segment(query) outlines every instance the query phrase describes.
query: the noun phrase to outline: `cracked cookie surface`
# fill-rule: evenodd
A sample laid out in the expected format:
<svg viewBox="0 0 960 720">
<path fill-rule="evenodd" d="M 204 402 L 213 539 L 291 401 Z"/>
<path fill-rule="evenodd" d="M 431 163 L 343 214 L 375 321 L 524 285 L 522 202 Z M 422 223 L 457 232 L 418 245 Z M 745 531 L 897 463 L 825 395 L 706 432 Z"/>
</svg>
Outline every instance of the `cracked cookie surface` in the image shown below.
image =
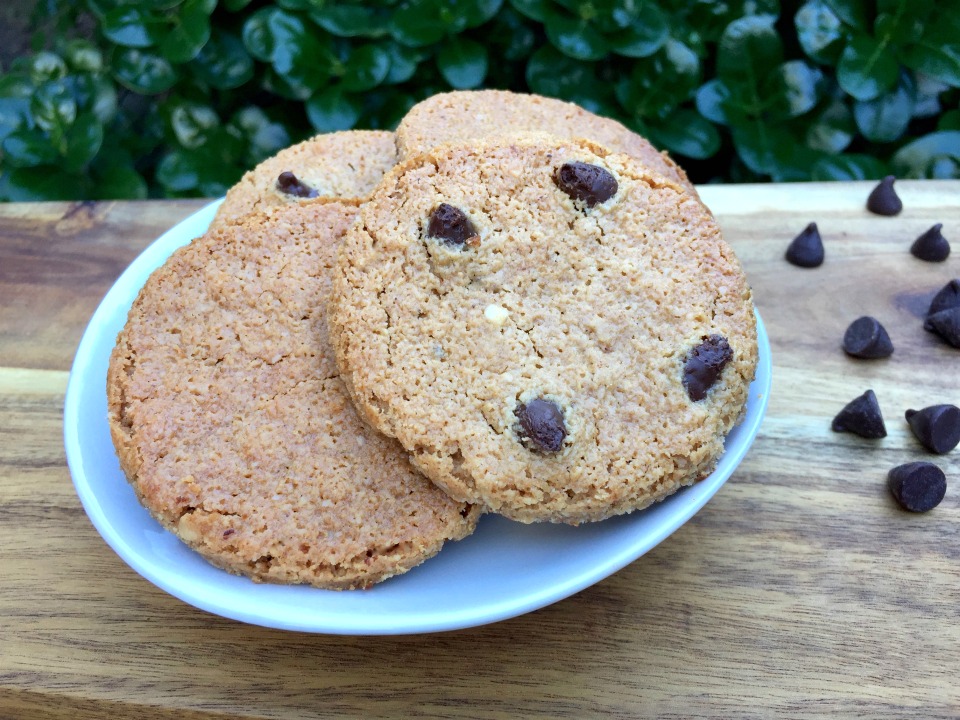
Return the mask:
<svg viewBox="0 0 960 720">
<path fill-rule="evenodd" d="M 262 581 L 309 584 L 326 588 L 361 588 L 411 568 L 437 552 L 445 541 L 464 537 L 473 531 L 480 509 L 449 498 L 411 467 L 401 446 L 366 427 L 354 411 L 339 376 L 327 337 L 325 313 L 336 246 L 357 213 L 356 206 L 329 203 L 281 208 L 269 217 L 257 214 L 212 231 L 179 250 L 149 278 L 134 304 L 111 357 L 108 378 L 109 423 L 122 467 L 142 503 L 164 525 L 218 567 Z"/>
<path fill-rule="evenodd" d="M 291 146 L 268 158 L 246 173 L 236 185 L 230 188 L 211 225 L 215 228 L 255 211 L 269 213 L 286 206 L 316 202 L 337 201 L 357 204 L 366 198 L 382 177 L 398 160 L 393 132 L 358 130 L 321 134 Z"/>
<path fill-rule="evenodd" d="M 395 167 L 364 206 L 339 251 L 328 317 L 336 358 L 355 403 L 370 424 L 400 441 L 426 475 L 457 499 L 480 503 L 515 520 L 580 523 L 642 508 L 709 474 L 723 450 L 724 437 L 741 415 L 757 361 L 756 327 L 750 290 L 739 263 L 707 209 L 683 187 L 647 169 L 630 156 L 609 151 L 592 143 L 531 135 L 440 147 Z M 472 242 L 450 243 L 430 230 L 439 207 L 461 227 L 469 225 Z M 688 392 L 688 365 L 698 362 L 711 372 L 698 372 L 697 392 Z M 568 164 L 578 169 L 575 183 L 558 170 Z M 704 345 L 729 349 L 705 358 Z"/>
</svg>

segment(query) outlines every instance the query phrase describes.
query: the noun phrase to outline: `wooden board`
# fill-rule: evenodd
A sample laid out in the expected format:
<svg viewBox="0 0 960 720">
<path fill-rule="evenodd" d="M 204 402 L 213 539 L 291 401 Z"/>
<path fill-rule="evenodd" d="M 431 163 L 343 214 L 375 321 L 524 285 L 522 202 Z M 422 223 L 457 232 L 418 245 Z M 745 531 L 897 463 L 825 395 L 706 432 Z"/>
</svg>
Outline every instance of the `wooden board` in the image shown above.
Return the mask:
<svg viewBox="0 0 960 720">
<path fill-rule="evenodd" d="M 598 585 L 543 610 L 491 626 L 436 635 L 381 638 L 330 637 L 273 631 L 222 619 L 187 606 L 141 579 L 109 549 L 87 519 L 69 481 L 62 443 L 62 403 L 70 362 L 87 320 L 112 282 L 145 245 L 203 203 L 194 201 L 125 203 L 0 205 L 0 718 L 212 718 L 383 717 L 584 718 L 792 717 L 957 718 L 960 710 L 960 451 L 935 459 L 948 474 L 948 497 L 929 515 L 900 512 L 884 488 L 887 469 L 902 462 L 927 458 L 901 419 L 905 408 L 960 401 L 960 353 L 922 330 L 920 318 L 933 292 L 960 273 L 960 182 L 898 182 L 906 210 L 897 218 L 874 217 L 863 210 L 870 183 L 705 187 L 701 189 L 746 267 L 773 346 L 774 381 L 768 414 L 755 445 L 734 477 L 697 516 L 652 552 Z M 875 442 L 829 431 L 830 420 L 842 405 L 869 387 L 876 391 L 887 421 L 889 437 Z M 851 361 L 838 347 L 846 324 L 865 313 L 883 321 L 897 348 L 892 359 L 872 362 Z M 801 270 L 782 261 L 786 245 L 811 220 L 819 223 L 828 259 L 820 269 Z M 924 264 L 907 253 L 913 238 L 940 221 L 956 252 L 943 264 Z"/>
</svg>

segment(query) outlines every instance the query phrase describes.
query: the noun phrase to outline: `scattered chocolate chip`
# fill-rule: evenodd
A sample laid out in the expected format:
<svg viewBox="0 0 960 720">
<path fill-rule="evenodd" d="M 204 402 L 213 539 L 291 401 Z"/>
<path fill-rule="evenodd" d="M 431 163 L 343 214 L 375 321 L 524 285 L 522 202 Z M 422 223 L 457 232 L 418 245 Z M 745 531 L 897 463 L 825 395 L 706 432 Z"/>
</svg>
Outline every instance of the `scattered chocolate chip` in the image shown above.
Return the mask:
<svg viewBox="0 0 960 720">
<path fill-rule="evenodd" d="M 462 248 L 463 246 L 476 247 L 479 243 L 479 235 L 474 225 L 463 211 L 446 203 L 441 203 L 432 212 L 429 219 L 427 233 L 428 237 L 440 239 L 445 245 Z"/>
<path fill-rule="evenodd" d="M 847 329 L 843 338 L 843 348 L 846 353 L 854 357 L 865 359 L 874 359 L 890 357 L 894 350 L 893 345 L 885 328 L 874 317 L 864 316 L 854 321 Z"/>
<path fill-rule="evenodd" d="M 856 398 L 846 405 L 833 419 L 831 427 L 834 432 L 851 432 L 867 439 L 876 439 L 886 437 L 887 434 L 878 402 L 875 393 L 871 390 L 867 390 L 864 394 Z"/>
<path fill-rule="evenodd" d="M 543 452 L 556 452 L 560 450 L 567 434 L 562 410 L 552 401 L 538 398 L 517 407 L 515 412 L 520 424 L 522 436 L 527 442 L 529 448 Z"/>
<path fill-rule="evenodd" d="M 815 222 L 811 222 L 802 232 L 793 239 L 787 249 L 785 256 L 787 261 L 796 266 L 807 268 L 817 267 L 823 263 L 825 255 L 824 248 L 821 237 Z"/>
<path fill-rule="evenodd" d="M 950 255 L 950 244 L 942 234 L 942 223 L 937 223 L 915 240 L 910 249 L 911 254 L 920 259 L 929 262 L 942 262 Z"/>
<path fill-rule="evenodd" d="M 691 400 L 696 401 L 702 400 L 721 374 L 726 364 L 732 359 L 733 353 L 725 337 L 718 335 L 712 335 L 707 337 L 690 351 L 685 361 L 683 384 Z"/>
<path fill-rule="evenodd" d="M 575 200 L 583 201 L 589 209 L 599 203 L 604 202 L 615 195 L 618 189 L 618 183 L 614 176 L 605 168 L 581 162 L 566 163 L 555 171 L 554 180 L 557 186 L 569 196 Z"/>
<path fill-rule="evenodd" d="M 944 286 L 933 298 L 927 311 L 927 316 L 929 316 L 948 309 L 960 307 L 960 279 L 953 279 Z"/>
<path fill-rule="evenodd" d="M 892 468 L 888 475 L 888 485 L 893 496 L 904 509 L 914 512 L 926 512 L 936 507 L 944 498 L 946 490 L 946 478 L 942 470 L 934 464 L 926 462 L 912 462 Z"/>
<path fill-rule="evenodd" d="M 279 174 L 276 184 L 277 189 L 286 194 L 301 198 L 313 198 L 318 196 L 318 191 L 299 180 L 293 172 L 286 171 Z"/>
<path fill-rule="evenodd" d="M 869 195 L 866 206 L 869 211 L 876 214 L 887 216 L 893 216 L 899 214 L 902 209 L 902 202 L 896 193 L 894 187 L 895 177 L 890 175 L 881 180 L 880 182 Z"/>
<path fill-rule="evenodd" d="M 939 454 L 946 454 L 955 448 L 960 442 L 960 408 L 950 404 L 941 404 L 917 410 L 908 409 L 904 416 L 917 439 L 930 451 Z"/>
<path fill-rule="evenodd" d="M 924 328 L 941 336 L 941 338 L 954 347 L 960 348 L 960 307 L 953 307 L 955 308 L 946 309 L 927 316 L 924 324 Z"/>
</svg>

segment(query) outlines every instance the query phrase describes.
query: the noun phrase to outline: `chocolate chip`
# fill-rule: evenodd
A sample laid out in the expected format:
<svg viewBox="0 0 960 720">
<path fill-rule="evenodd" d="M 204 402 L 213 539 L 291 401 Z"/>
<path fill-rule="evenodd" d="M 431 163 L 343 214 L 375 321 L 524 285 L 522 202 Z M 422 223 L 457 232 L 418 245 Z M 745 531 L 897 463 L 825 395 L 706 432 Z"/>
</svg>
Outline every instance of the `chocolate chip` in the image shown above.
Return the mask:
<svg viewBox="0 0 960 720">
<path fill-rule="evenodd" d="M 874 317 L 864 316 L 854 321 L 847 329 L 843 338 L 843 348 L 846 353 L 854 357 L 865 359 L 875 359 L 888 357 L 895 351 L 886 329 Z"/>
<path fill-rule="evenodd" d="M 516 407 L 515 414 L 520 423 L 521 435 L 530 449 L 545 452 L 556 452 L 560 450 L 567 434 L 562 410 L 555 402 L 539 398 Z"/>
<path fill-rule="evenodd" d="M 430 216 L 427 231 L 427 236 L 439 239 L 447 246 L 459 248 L 466 246 L 474 247 L 479 244 L 479 235 L 474 225 L 464 212 L 457 208 L 446 203 L 441 203 L 432 212 Z"/>
<path fill-rule="evenodd" d="M 690 351 L 685 361 L 683 384 L 691 400 L 696 401 L 702 400 L 721 374 L 726 364 L 732 359 L 733 353 L 725 337 L 718 335 L 712 335 L 707 337 Z"/>
<path fill-rule="evenodd" d="M 930 451 L 939 454 L 946 454 L 955 448 L 960 442 L 960 408 L 950 404 L 942 404 L 924 408 L 918 411 L 910 409 L 905 412 L 905 417 L 912 431 L 919 441 Z"/>
<path fill-rule="evenodd" d="M 942 470 L 934 464 L 926 462 L 912 462 L 892 468 L 888 475 L 888 486 L 893 496 L 904 509 L 914 512 L 926 512 L 936 507 L 944 498 L 946 490 L 946 478 Z"/>
<path fill-rule="evenodd" d="M 942 234 L 942 223 L 937 223 L 917 238 L 911 246 L 910 251 L 915 257 L 928 262 L 942 262 L 950 255 L 950 244 Z"/>
<path fill-rule="evenodd" d="M 894 186 L 895 178 L 892 174 L 883 178 L 870 194 L 867 201 L 867 209 L 873 213 L 886 216 L 893 216 L 899 214 L 902 209 L 902 202 L 896 193 Z"/>
<path fill-rule="evenodd" d="M 953 307 L 955 308 L 946 309 L 927 316 L 924 324 L 924 328 L 941 336 L 941 338 L 954 347 L 960 348 L 960 307 Z"/>
<path fill-rule="evenodd" d="M 279 174 L 276 184 L 277 189 L 286 194 L 301 198 L 313 198 L 319 195 L 317 190 L 299 180 L 293 172 L 286 171 Z"/>
<path fill-rule="evenodd" d="M 878 402 L 875 393 L 871 390 L 867 390 L 864 394 L 849 402 L 833 419 L 831 427 L 834 432 L 850 432 L 868 439 L 876 439 L 886 437 L 887 434 Z"/>
<path fill-rule="evenodd" d="M 618 182 L 609 171 L 601 167 L 581 162 L 566 163 L 555 171 L 554 180 L 557 186 L 569 196 L 575 200 L 584 202 L 588 208 L 592 207 L 607 200 L 615 195 L 618 189 Z"/>
<path fill-rule="evenodd" d="M 823 263 L 825 255 L 824 248 L 821 237 L 815 222 L 811 222 L 802 232 L 793 239 L 787 249 L 785 256 L 787 261 L 796 266 L 807 268 L 817 267 Z"/>
<path fill-rule="evenodd" d="M 944 286 L 933 298 L 927 311 L 927 316 L 929 316 L 950 308 L 960 307 L 960 279 L 953 279 Z"/>
</svg>

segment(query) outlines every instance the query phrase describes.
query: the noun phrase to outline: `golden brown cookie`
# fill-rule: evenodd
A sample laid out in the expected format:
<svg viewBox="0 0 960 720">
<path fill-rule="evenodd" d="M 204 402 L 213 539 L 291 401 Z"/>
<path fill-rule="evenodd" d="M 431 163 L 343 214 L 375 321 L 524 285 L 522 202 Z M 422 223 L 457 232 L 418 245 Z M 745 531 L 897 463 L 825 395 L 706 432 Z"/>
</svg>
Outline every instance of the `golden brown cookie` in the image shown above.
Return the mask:
<svg viewBox="0 0 960 720">
<path fill-rule="evenodd" d="M 484 503 L 492 510 L 521 521 L 583 522 L 640 509 L 709 474 L 723 451 L 724 438 L 743 411 L 758 356 L 752 296 L 740 265 L 707 208 L 695 197 L 628 156 L 582 140 L 529 136 L 442 146 L 395 167 L 360 211 L 359 220 L 347 234 L 338 257 L 329 316 L 331 337 L 342 374 L 361 413 L 371 424 L 399 440 L 426 475 L 459 500 Z"/>
<path fill-rule="evenodd" d="M 660 152 L 646 139 L 614 120 L 596 115 L 572 103 L 533 94 L 524 94 L 501 90 L 453 91 L 434 95 L 415 105 L 399 124 L 396 133 L 398 152 L 402 161 L 446 142 L 460 142 L 505 133 L 530 132 L 547 132 L 566 139 L 587 138 L 616 151 L 631 155 L 647 167 L 683 185 L 696 194 L 684 171 L 664 152 Z"/>
<path fill-rule="evenodd" d="M 122 467 L 143 504 L 165 526 L 218 567 L 262 581 L 309 584 L 332 589 L 363 587 L 410 569 L 438 552 L 444 542 L 464 537 L 473 530 L 480 509 L 448 497 L 412 468 L 399 444 L 372 431 L 356 415 L 337 371 L 327 336 L 325 314 L 335 249 L 358 209 L 338 202 L 278 208 L 271 216 L 255 214 L 210 232 L 179 250 L 151 276 L 135 301 L 111 358 L 108 377 L 109 424 Z"/>
<path fill-rule="evenodd" d="M 398 160 L 393 132 L 359 130 L 322 134 L 284 149 L 245 174 L 238 184 L 229 190 L 211 226 L 215 227 L 257 210 L 267 213 L 288 205 L 333 200 L 356 203 L 366 198 L 382 177 Z"/>
</svg>

